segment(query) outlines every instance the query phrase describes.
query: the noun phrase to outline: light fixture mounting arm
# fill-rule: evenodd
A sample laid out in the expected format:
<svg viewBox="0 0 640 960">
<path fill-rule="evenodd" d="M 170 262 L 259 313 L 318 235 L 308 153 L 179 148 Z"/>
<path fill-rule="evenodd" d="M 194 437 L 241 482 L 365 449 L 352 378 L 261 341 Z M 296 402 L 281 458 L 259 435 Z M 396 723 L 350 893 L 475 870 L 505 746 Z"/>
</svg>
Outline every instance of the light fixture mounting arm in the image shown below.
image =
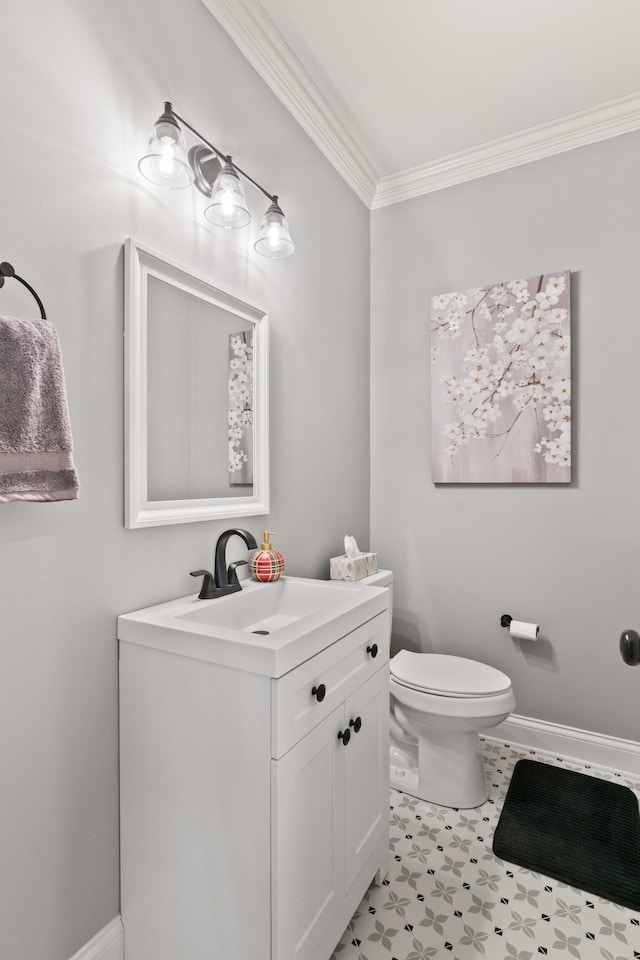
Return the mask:
<svg viewBox="0 0 640 960">
<path fill-rule="evenodd" d="M 231 164 L 236 172 L 240 174 L 251 183 L 273 203 L 277 203 L 277 196 L 271 194 L 254 179 L 236 164 L 232 162 L 231 156 L 225 154 L 203 136 L 179 114 L 173 108 L 171 102 L 165 101 L 165 113 L 173 117 L 182 124 L 206 146 L 210 149 L 221 162 Z"/>
</svg>

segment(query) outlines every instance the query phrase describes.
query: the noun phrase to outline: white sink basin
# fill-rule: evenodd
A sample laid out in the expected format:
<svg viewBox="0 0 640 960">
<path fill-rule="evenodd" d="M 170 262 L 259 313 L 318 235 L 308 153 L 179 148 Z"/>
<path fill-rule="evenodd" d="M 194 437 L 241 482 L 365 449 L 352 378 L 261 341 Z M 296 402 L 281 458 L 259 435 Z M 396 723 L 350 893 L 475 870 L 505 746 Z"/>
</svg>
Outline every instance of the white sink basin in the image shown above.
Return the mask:
<svg viewBox="0 0 640 960">
<path fill-rule="evenodd" d="M 249 583 L 240 593 L 224 599 L 230 602 L 224 603 L 213 601 L 205 604 L 199 603 L 194 610 L 178 615 L 178 619 L 204 624 L 214 627 L 261 633 L 266 635 L 319 613 L 330 615 L 342 612 L 345 602 L 351 603 L 353 596 L 352 590 L 345 595 L 344 587 L 334 581 L 315 581 L 291 578 L 282 578 L 278 581 L 267 584 Z"/>
<path fill-rule="evenodd" d="M 388 589 L 363 585 L 357 582 L 327 581 L 285 577 L 273 583 L 260 583 L 246 579 L 240 592 L 212 600 L 199 600 L 193 595 L 120 616 L 118 620 L 118 636 L 120 640 L 154 647 L 165 651 L 277 677 L 291 669 L 389 607 Z"/>
</svg>

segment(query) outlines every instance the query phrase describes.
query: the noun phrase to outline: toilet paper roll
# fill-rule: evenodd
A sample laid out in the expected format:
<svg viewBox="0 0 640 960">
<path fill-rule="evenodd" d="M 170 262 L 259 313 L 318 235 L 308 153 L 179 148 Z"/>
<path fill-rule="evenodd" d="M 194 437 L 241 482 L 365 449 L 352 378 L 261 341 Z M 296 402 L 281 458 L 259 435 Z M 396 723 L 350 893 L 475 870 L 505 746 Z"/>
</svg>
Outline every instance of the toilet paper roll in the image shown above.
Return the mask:
<svg viewBox="0 0 640 960">
<path fill-rule="evenodd" d="M 515 639 L 537 640 L 539 632 L 539 625 L 532 623 L 517 621 L 512 619 L 509 625 L 510 636 Z"/>
</svg>

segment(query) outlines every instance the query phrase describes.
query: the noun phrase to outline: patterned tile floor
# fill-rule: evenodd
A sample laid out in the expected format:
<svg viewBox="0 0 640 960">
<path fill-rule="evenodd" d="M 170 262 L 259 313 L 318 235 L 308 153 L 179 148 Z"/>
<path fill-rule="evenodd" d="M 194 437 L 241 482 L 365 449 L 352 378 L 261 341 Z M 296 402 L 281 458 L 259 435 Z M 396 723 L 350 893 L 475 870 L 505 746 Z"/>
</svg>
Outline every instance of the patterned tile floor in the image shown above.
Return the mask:
<svg viewBox="0 0 640 960">
<path fill-rule="evenodd" d="M 525 756 L 619 782 L 633 789 L 640 798 L 640 781 L 604 768 L 590 767 L 483 740 L 483 756 L 492 786 L 488 802 L 472 811 L 443 808 L 391 790 L 391 868 L 382 887 L 371 885 L 336 949 L 332 960 L 495 960 L 538 960 L 542 955 L 557 960 L 633 960 L 640 957 L 640 914 L 546 877 L 496 858 L 492 851 L 492 839 L 515 762 Z"/>
</svg>

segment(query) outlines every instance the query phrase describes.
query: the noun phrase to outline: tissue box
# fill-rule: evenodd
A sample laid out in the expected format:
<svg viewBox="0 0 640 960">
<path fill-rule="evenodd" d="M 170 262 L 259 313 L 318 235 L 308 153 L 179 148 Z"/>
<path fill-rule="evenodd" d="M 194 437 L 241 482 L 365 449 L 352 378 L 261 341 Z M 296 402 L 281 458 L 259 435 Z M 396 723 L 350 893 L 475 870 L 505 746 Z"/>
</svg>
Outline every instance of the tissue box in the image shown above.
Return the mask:
<svg viewBox="0 0 640 960">
<path fill-rule="evenodd" d="M 335 580 L 344 580 L 351 581 L 360 580 L 377 572 L 377 553 L 364 553 L 356 557 L 350 557 L 346 555 L 330 558 L 330 579 Z"/>
</svg>

